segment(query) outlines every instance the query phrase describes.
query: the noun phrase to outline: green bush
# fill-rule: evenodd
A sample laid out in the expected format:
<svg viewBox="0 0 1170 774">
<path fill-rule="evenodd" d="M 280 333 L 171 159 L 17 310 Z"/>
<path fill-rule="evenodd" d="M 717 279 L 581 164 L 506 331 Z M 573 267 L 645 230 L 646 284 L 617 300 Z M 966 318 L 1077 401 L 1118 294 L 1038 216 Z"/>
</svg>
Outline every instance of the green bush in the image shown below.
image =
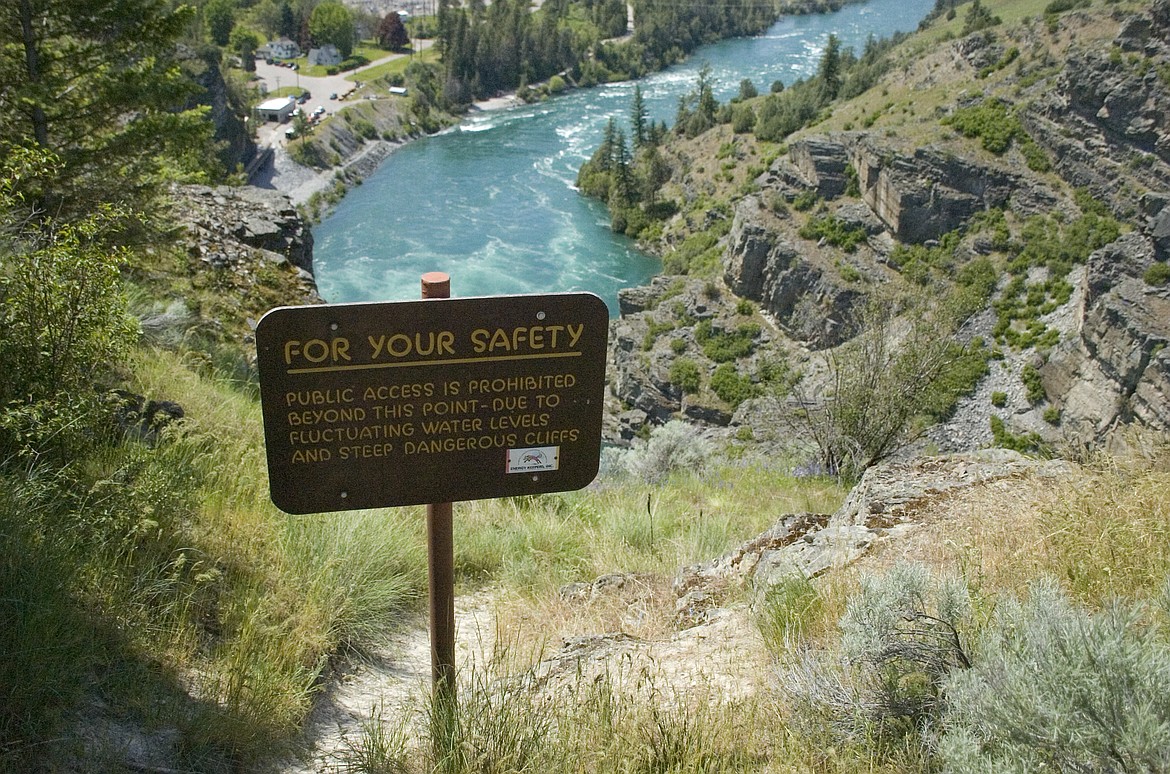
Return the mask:
<svg viewBox="0 0 1170 774">
<path fill-rule="evenodd" d="M 1033 454 L 1048 455 L 1051 450 L 1037 433 L 1031 432 L 1020 434 L 1015 434 L 1008 430 L 1005 422 L 1001 417 L 992 415 L 989 420 L 995 446 L 1027 454 Z"/>
<path fill-rule="evenodd" d="M 991 404 L 996 407 L 1004 407 L 1007 403 L 1007 396 L 1006 392 L 1000 391 L 994 391 L 991 396 Z"/>
<path fill-rule="evenodd" d="M 712 391 L 721 399 L 733 407 L 737 407 L 744 401 L 757 395 L 757 389 L 749 377 L 740 375 L 733 364 L 728 362 L 722 364 L 717 367 L 711 377 L 710 384 Z"/>
<path fill-rule="evenodd" d="M 692 360 L 687 358 L 678 358 L 671 365 L 669 376 L 670 382 L 677 387 L 685 394 L 693 394 L 698 392 L 701 384 L 701 372 L 698 365 Z"/>
<path fill-rule="evenodd" d="M 1030 364 L 1026 364 L 1021 371 L 1021 379 L 1025 387 L 1028 400 L 1034 404 L 1043 401 L 1046 397 L 1046 393 L 1041 376 L 1037 368 Z"/>
<path fill-rule="evenodd" d="M 849 227 L 843 220 L 834 216 L 827 216 L 811 219 L 800 228 L 799 234 L 802 238 L 810 240 L 824 240 L 827 244 L 838 247 L 847 252 L 853 252 L 859 244 L 865 242 L 868 236 L 864 228 L 860 226 Z"/>
<path fill-rule="evenodd" d="M 756 123 L 756 114 L 750 105 L 736 105 L 732 111 L 732 125 L 733 131 L 737 134 L 742 134 L 751 132 L 754 128 Z"/>
<path fill-rule="evenodd" d="M 979 138 L 984 149 L 995 154 L 1001 154 L 1008 150 L 1013 140 L 1027 136 L 1014 113 L 1010 112 L 1006 104 L 999 99 L 988 99 L 978 104 L 957 109 L 949 116 L 942 120 L 942 124 L 951 126 L 962 135 L 972 138 Z"/>
<path fill-rule="evenodd" d="M 1144 274 L 1144 281 L 1151 286 L 1162 286 L 1170 284 L 1170 263 L 1158 262 L 1152 265 Z"/>
<path fill-rule="evenodd" d="M 745 323 L 730 331 L 715 328 L 709 319 L 700 322 L 695 329 L 696 340 L 700 343 L 705 356 L 717 363 L 726 363 L 749 356 L 755 349 L 756 345 L 755 341 L 762 331 L 757 323 Z"/>
<path fill-rule="evenodd" d="M 801 212 L 811 210 L 820 199 L 815 190 L 810 190 L 803 191 L 795 197 L 792 203 L 793 208 Z"/>
<path fill-rule="evenodd" d="M 1102 612 L 1092 613 L 1074 607 L 1052 581 L 1034 585 L 1026 602 L 1011 600 L 1000 603 L 995 618 L 980 637 L 973 669 L 953 672 L 946 684 L 947 710 L 943 716 L 938 744 L 945 770 L 960 774 L 992 771 L 1153 772 L 1170 770 L 1170 651 L 1164 633 L 1148 623 L 1160 615 L 1143 606 L 1110 602 Z M 1165 589 L 1159 602 L 1164 615 L 1170 600 Z"/>
</svg>

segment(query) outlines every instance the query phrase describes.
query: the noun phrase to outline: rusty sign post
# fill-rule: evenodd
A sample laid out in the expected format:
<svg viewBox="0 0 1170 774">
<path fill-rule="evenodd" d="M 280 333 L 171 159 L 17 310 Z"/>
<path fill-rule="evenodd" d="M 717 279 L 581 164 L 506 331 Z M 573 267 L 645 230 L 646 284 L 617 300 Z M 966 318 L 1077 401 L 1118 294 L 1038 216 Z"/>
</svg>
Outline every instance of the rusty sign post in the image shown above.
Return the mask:
<svg viewBox="0 0 1170 774">
<path fill-rule="evenodd" d="M 453 707 L 456 695 L 455 668 L 454 560 L 453 533 L 453 504 L 449 502 L 427 503 L 428 584 L 432 682 L 436 703 L 447 702 Z M 443 273 L 431 272 L 421 276 L 421 299 L 450 299 L 450 277 Z"/>
<path fill-rule="evenodd" d="M 422 277 L 422 301 L 279 307 L 265 315 L 256 328 L 257 359 L 272 502 L 288 513 L 297 514 L 427 504 L 432 670 L 438 698 L 455 698 L 452 502 L 581 489 L 596 477 L 600 459 L 608 317 L 606 304 L 593 293 L 570 293 L 451 299 L 448 275 L 433 272 Z"/>
</svg>

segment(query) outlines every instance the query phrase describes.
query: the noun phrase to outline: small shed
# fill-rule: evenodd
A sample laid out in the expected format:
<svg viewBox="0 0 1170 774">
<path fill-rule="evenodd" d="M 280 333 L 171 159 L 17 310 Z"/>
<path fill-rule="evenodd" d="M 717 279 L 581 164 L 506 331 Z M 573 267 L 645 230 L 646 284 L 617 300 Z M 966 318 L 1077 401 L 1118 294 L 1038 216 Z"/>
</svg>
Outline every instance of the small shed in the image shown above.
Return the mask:
<svg viewBox="0 0 1170 774">
<path fill-rule="evenodd" d="M 340 53 L 336 46 L 330 43 L 326 43 L 320 47 L 310 49 L 308 56 L 308 63 L 311 65 L 332 66 L 339 65 L 342 60 Z"/>
<path fill-rule="evenodd" d="M 258 106 L 257 110 L 260 120 L 265 121 L 269 121 L 284 122 L 288 121 L 296 105 L 295 99 L 289 97 L 280 97 L 265 101 Z"/>
</svg>

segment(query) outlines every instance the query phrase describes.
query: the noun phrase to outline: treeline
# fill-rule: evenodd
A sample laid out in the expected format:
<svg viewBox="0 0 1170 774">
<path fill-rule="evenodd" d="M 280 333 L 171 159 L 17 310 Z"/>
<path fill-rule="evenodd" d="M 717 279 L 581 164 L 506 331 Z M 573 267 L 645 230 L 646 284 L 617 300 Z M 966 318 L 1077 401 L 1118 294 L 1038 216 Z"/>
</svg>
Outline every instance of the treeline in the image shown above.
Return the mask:
<svg viewBox="0 0 1170 774">
<path fill-rule="evenodd" d="M 778 17 L 774 0 L 750 0 L 737 4 L 706 3 L 695 0 L 640 0 L 634 3 L 634 35 L 618 44 L 608 40 L 626 36 L 628 16 L 625 0 L 552 0 L 533 13 L 525 0 L 503 0 L 486 5 L 480 0 L 464 5 L 442 0 L 439 7 L 438 41 L 444 56 L 444 98 L 449 105 L 458 105 L 502 91 L 513 90 L 562 74 L 583 85 L 636 77 L 678 61 L 699 46 L 719 39 L 760 33 Z"/>
<path fill-rule="evenodd" d="M 631 140 L 612 120 L 598 149 L 579 171 L 578 184 L 583 193 L 608 203 L 613 230 L 635 237 L 644 236 L 646 229 L 675 213 L 674 204 L 661 200 L 660 189 L 670 178 L 670 169 L 657 147 L 671 135 L 693 138 L 720 124 L 730 124 L 737 134 L 752 134 L 762 142 L 782 142 L 792 133 L 814 123 L 835 100 L 852 98 L 872 87 L 891 64 L 888 53 L 906 37 L 902 33 L 887 39 L 869 38 L 860 57 L 849 48 L 843 48 L 835 35 L 830 35 L 815 75 L 786 87 L 780 80 L 771 83 L 768 94 L 761 96 L 756 85 L 747 79 L 741 82 L 738 95 L 723 106 L 715 100 L 709 67 L 700 69 L 695 88 L 680 98 L 673 129 L 647 124 L 640 90 L 636 88 L 631 113 Z"/>
<path fill-rule="evenodd" d="M 498 0 L 487 7 L 481 2 L 472 2 L 466 7 L 441 0 L 438 13 L 438 43 L 443 56 L 444 81 L 443 99 L 449 105 L 465 104 L 504 90 L 511 90 L 549 77 L 573 67 L 595 41 L 598 29 L 592 20 L 592 12 L 602 15 L 601 4 L 591 3 L 584 8 L 589 22 L 575 30 L 570 23 L 570 12 L 580 13 L 583 6 L 560 0 L 545 3 L 539 12 L 530 13 L 528 0 Z"/>
</svg>

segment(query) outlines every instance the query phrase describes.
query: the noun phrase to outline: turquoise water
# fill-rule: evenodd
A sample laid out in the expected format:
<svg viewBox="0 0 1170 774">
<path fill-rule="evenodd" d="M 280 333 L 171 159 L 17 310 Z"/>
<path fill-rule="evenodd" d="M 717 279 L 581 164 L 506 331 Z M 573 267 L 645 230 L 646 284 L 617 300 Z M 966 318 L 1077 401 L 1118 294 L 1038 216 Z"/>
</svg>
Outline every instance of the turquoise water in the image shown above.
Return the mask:
<svg viewBox="0 0 1170 774">
<path fill-rule="evenodd" d="M 473 114 L 454 130 L 413 142 L 395 151 L 364 184 L 350 191 L 333 213 L 314 229 L 316 277 L 320 293 L 329 303 L 418 299 L 420 275 L 432 270 L 451 274 L 453 296 L 466 296 L 587 290 L 599 294 L 615 314 L 618 289 L 642 284 L 660 270 L 660 261 L 637 250 L 630 239 L 611 233 L 605 207 L 580 195 L 574 187 L 577 170 L 599 144 L 606 123 L 612 116 L 627 133 L 634 83 L 622 83 L 575 91 L 541 104 Z M 814 74 L 829 33 L 860 53 L 868 36 L 887 37 L 897 31 L 911 31 L 934 5 L 934 0 L 871 0 L 831 14 L 784 18 L 759 37 L 726 41 L 701 49 L 687 63 L 641 80 L 644 100 L 652 118 L 672 124 L 679 97 L 694 88 L 699 67 L 709 63 L 718 99 L 723 103 L 738 93 L 740 80 L 749 77 L 763 94 L 777 78 L 786 84 Z"/>
</svg>

